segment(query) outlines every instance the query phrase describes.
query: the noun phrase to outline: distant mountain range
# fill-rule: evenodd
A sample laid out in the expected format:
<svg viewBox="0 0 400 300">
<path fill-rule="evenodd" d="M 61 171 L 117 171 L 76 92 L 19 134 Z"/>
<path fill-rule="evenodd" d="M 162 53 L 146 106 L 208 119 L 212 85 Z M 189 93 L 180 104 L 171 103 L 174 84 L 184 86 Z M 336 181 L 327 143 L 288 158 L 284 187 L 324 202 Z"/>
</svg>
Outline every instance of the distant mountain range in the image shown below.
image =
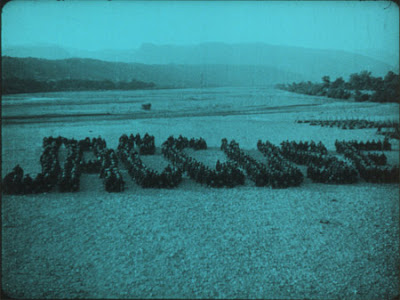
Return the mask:
<svg viewBox="0 0 400 300">
<path fill-rule="evenodd" d="M 144 44 L 139 49 L 131 50 L 117 50 L 87 51 L 50 46 L 30 47 L 26 46 L 6 47 L 1 50 L 3 58 L 2 69 L 3 78 L 7 77 L 28 78 L 39 80 L 76 79 L 102 80 L 107 79 L 115 81 L 136 79 L 147 82 L 153 82 L 159 86 L 166 87 L 231 86 L 268 85 L 278 83 L 285 83 L 302 80 L 319 81 L 325 74 L 334 78 L 341 76 L 345 78 L 351 74 L 366 70 L 371 71 L 374 76 L 384 76 L 389 70 L 398 73 L 398 66 L 387 64 L 379 60 L 358 54 L 342 51 L 309 49 L 296 47 L 276 46 L 259 43 L 239 44 L 205 43 L 200 45 L 188 46 L 176 46 L 170 45 L 158 46 L 151 44 Z"/>
<path fill-rule="evenodd" d="M 177 88 L 194 87 L 237 86 L 265 86 L 282 82 L 287 82 L 296 81 L 304 79 L 301 75 L 290 72 L 284 72 L 272 67 L 264 66 L 222 65 L 150 65 L 131 63 L 124 63 L 108 62 L 91 59 L 75 59 L 51 60 L 32 58 L 24 58 L 2 57 L 2 77 L 6 79 L 14 78 L 27 79 L 33 79 L 39 81 L 60 80 L 65 79 L 98 80 L 110 80 L 115 82 L 137 80 L 155 83 L 157 87 L 173 87 Z"/>
</svg>

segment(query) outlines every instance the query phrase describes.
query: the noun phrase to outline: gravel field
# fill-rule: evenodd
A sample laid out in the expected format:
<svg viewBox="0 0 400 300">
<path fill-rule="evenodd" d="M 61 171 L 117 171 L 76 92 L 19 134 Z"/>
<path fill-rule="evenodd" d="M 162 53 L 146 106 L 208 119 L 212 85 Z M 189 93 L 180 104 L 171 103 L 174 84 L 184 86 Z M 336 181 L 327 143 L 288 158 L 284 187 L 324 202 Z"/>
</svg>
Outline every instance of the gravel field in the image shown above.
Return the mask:
<svg viewBox="0 0 400 300">
<path fill-rule="evenodd" d="M 121 164 L 121 172 L 126 182 L 126 190 L 121 194 L 106 193 L 97 174 L 82 174 L 80 192 L 62 194 L 57 192 L 25 196 L 2 196 L 2 286 L 7 295 L 17 298 L 197 298 L 338 299 L 392 299 L 399 294 L 400 261 L 399 246 L 399 187 L 395 184 L 368 184 L 362 181 L 351 185 L 314 184 L 307 178 L 300 187 L 285 189 L 256 188 L 246 180 L 246 186 L 216 189 L 205 187 L 185 177 L 177 189 L 142 189 L 131 179 Z M 43 137 L 59 135 L 75 139 L 103 136 L 109 148 L 116 148 L 121 134 L 148 133 L 155 136 L 157 156 L 141 156 L 147 165 L 162 170 L 167 163 L 161 156 L 159 147 L 169 136 L 204 137 L 210 149 L 191 153 L 197 159 L 214 167 L 217 158 L 225 155 L 218 149 L 222 138 L 234 139 L 251 155 L 264 159 L 256 150 L 257 139 L 268 140 L 277 145 L 284 140 L 321 140 L 332 154 L 335 140 L 359 140 L 384 139 L 373 129 L 346 130 L 294 123 L 299 119 L 367 118 L 371 120 L 399 118 L 399 106 L 395 104 L 357 103 L 298 95 L 270 89 L 222 89 L 118 92 L 97 92 L 30 94 L 3 97 L 2 116 L 6 118 L 2 128 L 2 177 L 19 163 L 27 173 L 35 174 L 41 170 L 39 161 Z M 399 165 L 399 141 L 391 140 L 393 150 L 386 153 L 390 165 Z M 105 116 L 85 116 L 55 117 L 48 114 L 78 114 L 111 112 Z M 141 103 L 153 103 L 151 112 L 140 111 Z M 26 120 L 18 115 L 30 115 Z"/>
<path fill-rule="evenodd" d="M 91 185 L 92 180 L 82 178 L 82 184 L 91 184 L 76 194 L 50 193 L 46 195 L 26 196 L 7 196 L 2 199 L 3 277 L 3 288 L 11 296 L 18 298 L 154 298 L 250 298 L 287 299 L 291 298 L 342 299 L 390 299 L 398 293 L 399 263 L 399 213 L 398 188 L 394 185 L 359 185 L 339 186 L 314 184 L 283 190 L 272 190 L 265 188 L 242 187 L 231 189 L 210 189 L 187 181 L 177 190 L 148 190 L 132 187 L 122 194 L 103 193 L 100 181 L 97 188 Z"/>
</svg>

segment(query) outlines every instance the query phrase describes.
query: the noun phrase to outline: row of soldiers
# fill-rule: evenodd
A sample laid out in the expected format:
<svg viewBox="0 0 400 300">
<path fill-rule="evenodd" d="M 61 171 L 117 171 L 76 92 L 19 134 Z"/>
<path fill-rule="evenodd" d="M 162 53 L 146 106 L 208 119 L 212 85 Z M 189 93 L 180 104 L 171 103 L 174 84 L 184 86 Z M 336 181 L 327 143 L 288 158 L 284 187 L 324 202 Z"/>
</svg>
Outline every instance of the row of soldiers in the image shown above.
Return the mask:
<svg viewBox="0 0 400 300">
<path fill-rule="evenodd" d="M 292 141 L 285 141 L 281 143 L 281 152 L 283 156 L 297 164 L 308 166 L 307 171 L 307 177 L 311 179 L 313 182 L 342 184 L 349 183 L 353 183 L 357 182 L 358 172 L 350 162 L 341 160 L 334 156 L 327 153 L 326 148 L 321 142 L 313 149 L 316 151 L 308 151 L 300 150 L 299 143 Z"/>
<path fill-rule="evenodd" d="M 335 143 L 335 147 L 340 150 L 342 148 L 346 146 L 352 146 L 356 149 L 361 151 L 369 151 L 373 150 L 384 151 L 390 151 L 391 149 L 391 143 L 390 143 L 388 138 L 386 136 L 382 142 L 381 140 L 375 141 L 376 140 L 368 141 L 366 142 L 353 140 L 349 141 L 340 141 L 336 140 Z"/>
<path fill-rule="evenodd" d="M 101 163 L 100 176 L 103 180 L 103 183 L 107 192 L 123 192 L 125 185 L 125 183 L 121 174 L 118 168 L 118 159 L 116 154 L 114 150 L 105 148 L 102 144 L 96 145 L 95 143 L 94 147 L 95 151 L 94 151 L 96 155 L 100 155 L 101 159 Z"/>
<path fill-rule="evenodd" d="M 105 140 L 100 138 L 86 139 L 79 141 L 72 139 L 68 139 L 60 136 L 56 138 L 52 137 L 45 137 L 43 140 L 43 152 L 39 159 L 43 170 L 33 180 L 29 174 L 24 175 L 23 169 L 18 165 L 9 173 L 3 179 L 2 187 L 4 194 L 25 194 L 49 192 L 54 187 L 58 184 L 60 192 L 71 192 L 78 191 L 80 187 L 80 177 L 82 172 L 100 172 L 101 176 L 104 180 L 104 184 L 107 191 L 122 191 L 124 188 L 124 182 L 121 175 L 118 170 L 116 156 L 113 150 L 107 150 Z M 67 155 L 63 170 L 60 166 L 58 155 L 59 149 L 62 144 L 66 145 Z M 96 160 L 85 163 L 82 160 L 83 150 L 92 149 L 96 156 Z"/>
<path fill-rule="evenodd" d="M 240 166 L 244 168 L 252 181 L 254 181 L 256 186 L 270 186 L 273 188 L 286 188 L 286 187 L 299 185 L 302 181 L 302 173 L 287 164 L 283 164 L 280 166 L 281 162 L 280 158 L 275 155 L 272 156 L 268 166 L 252 157 L 241 150 L 238 143 L 233 139 L 228 145 L 226 138 L 222 139 L 221 148 L 227 155 L 232 160 L 236 161 Z M 261 147 L 261 142 L 257 144 Z M 271 153 L 275 151 L 271 149 Z"/>
<path fill-rule="evenodd" d="M 288 140 L 283 142 L 282 141 L 281 145 L 284 145 L 293 149 L 297 151 L 302 151 L 315 152 L 323 154 L 327 154 L 328 153 L 327 149 L 323 144 L 321 141 L 317 143 L 316 144 L 313 140 L 310 142 L 306 141 L 294 142 L 296 141 L 291 141 L 289 142 Z"/>
<path fill-rule="evenodd" d="M 367 153 L 367 157 L 371 160 L 377 165 L 379 166 L 383 166 L 387 164 L 387 158 L 385 154 L 383 153 Z"/>
<path fill-rule="evenodd" d="M 12 172 L 8 173 L 3 180 L 2 189 L 5 194 L 27 194 L 48 192 L 57 184 L 59 175 L 61 170 L 58 158 L 58 151 L 62 141 L 61 137 L 57 139 L 51 138 L 43 138 L 43 144 L 44 150 L 40 157 L 40 161 L 42 170 L 34 179 L 28 174 L 24 175 L 23 169 L 18 165 L 14 167 Z"/>
<path fill-rule="evenodd" d="M 308 166 L 307 171 L 307 177 L 311 179 L 313 182 L 322 183 L 348 184 L 357 182 L 357 172 L 354 167 L 348 164 L 344 163 L 336 162 L 337 163 L 332 163 L 325 166 L 317 165 L 312 163 Z"/>
<path fill-rule="evenodd" d="M 13 171 L 7 174 L 3 180 L 2 187 L 3 193 L 8 194 L 28 194 L 32 193 L 33 189 L 33 181 L 29 174 L 25 175 L 25 178 L 24 176 L 24 172 L 22 168 L 18 165 L 16 165 L 13 169 Z"/>
<path fill-rule="evenodd" d="M 171 136 L 162 146 L 162 151 L 163 155 L 179 168 L 187 172 L 190 177 L 197 182 L 208 185 L 212 187 L 233 187 L 239 185 L 243 185 L 245 181 L 245 177 L 242 171 L 240 171 L 236 164 L 230 162 L 222 163 L 218 160 L 216 164 L 216 169 L 212 169 L 191 157 L 185 154 L 182 150 L 184 146 L 189 147 L 191 143 L 187 142 L 187 138 L 181 137 L 177 139 L 173 139 Z"/>
<path fill-rule="evenodd" d="M 189 140 L 188 138 L 184 137 L 180 134 L 178 138 L 174 138 L 173 136 L 169 136 L 167 140 L 163 143 L 165 144 L 169 146 L 170 146 L 174 145 L 178 150 L 182 150 L 185 148 L 191 148 L 195 150 L 206 150 L 207 148 L 207 144 L 205 140 L 201 137 L 197 139 L 196 138 L 192 138 Z"/>
<path fill-rule="evenodd" d="M 40 161 L 42 169 L 43 179 L 38 182 L 39 186 L 38 189 L 46 192 L 51 190 L 57 183 L 59 175 L 60 175 L 61 169 L 58 157 L 58 152 L 62 142 L 62 140 L 60 137 L 56 139 L 50 139 L 50 137 L 44 147 L 44 150 L 40 158 Z"/>
<path fill-rule="evenodd" d="M 317 152 L 306 151 L 297 149 L 292 142 L 282 142 L 281 144 L 280 151 L 283 156 L 289 160 L 297 164 L 302 165 L 307 165 L 312 164 L 324 166 L 322 165 L 328 165 L 337 161 L 337 158 L 331 155 L 325 154 L 319 151 Z"/>
<path fill-rule="evenodd" d="M 136 135 L 135 142 L 139 149 L 139 153 L 142 155 L 151 155 L 155 153 L 155 140 L 154 136 L 151 136 L 147 133 L 146 132 L 142 139 L 139 134 Z"/>
<path fill-rule="evenodd" d="M 67 148 L 68 152 L 66 161 L 64 165 L 64 169 L 59 182 L 60 191 L 67 192 L 71 192 L 78 191 L 80 186 L 80 177 L 82 173 L 100 173 L 100 178 L 103 178 L 103 183 L 107 192 L 120 192 L 124 190 L 124 181 L 119 171 L 115 151 L 107 149 L 105 140 L 100 137 L 91 139 L 87 137 L 85 139 L 77 141 L 73 139 L 69 139 L 64 142 Z M 82 159 L 83 155 L 83 151 L 90 151 L 91 149 L 97 158 L 84 162 Z"/>
<path fill-rule="evenodd" d="M 129 137 L 125 134 L 122 135 L 119 139 L 118 151 L 122 146 L 120 145 L 123 145 L 127 147 L 128 151 L 130 151 L 134 149 L 136 144 L 140 154 L 143 155 L 151 155 L 155 153 L 155 140 L 154 136 L 151 136 L 147 133 L 146 132 L 142 139 L 139 133 L 135 134 L 137 135 L 130 134 Z"/>
<path fill-rule="evenodd" d="M 256 186 L 264 186 L 268 185 L 268 177 L 266 167 L 265 165 L 246 154 L 239 148 L 239 144 L 233 139 L 228 145 L 227 139 L 223 137 L 221 145 L 221 150 L 223 150 L 228 157 L 230 159 L 236 162 L 243 168 L 244 168 L 251 180 L 255 182 Z"/>
<path fill-rule="evenodd" d="M 136 183 L 145 188 L 172 188 L 178 186 L 182 179 L 182 173 L 180 169 L 173 167 L 169 165 L 160 173 L 145 166 L 140 158 L 138 153 L 134 151 L 129 143 L 129 139 L 124 137 L 120 139 L 118 147 L 118 152 L 119 156 L 128 169 L 128 172 L 132 178 L 136 181 Z"/>
<path fill-rule="evenodd" d="M 118 153 L 121 149 L 125 149 L 129 152 L 132 150 L 134 150 L 135 144 L 135 140 L 137 139 L 139 140 L 141 135 L 137 134 L 136 137 L 132 134 L 131 133 L 129 137 L 125 134 L 123 134 L 119 139 L 119 143 L 117 149 Z"/>
<path fill-rule="evenodd" d="M 3 180 L 2 187 L 3 193 L 8 194 L 13 194 L 17 195 L 24 194 L 32 194 L 48 192 L 52 187 L 50 183 L 50 178 L 39 172 L 33 180 L 29 173 L 24 176 L 24 172 L 22 168 L 17 164 L 13 169 L 13 171 L 7 174 Z"/>
<path fill-rule="evenodd" d="M 81 168 L 81 164 L 83 152 L 80 147 L 76 140 L 69 140 L 66 144 L 67 153 L 67 157 L 59 180 L 59 190 L 62 192 L 74 192 L 79 191 L 80 185 Z"/>
<path fill-rule="evenodd" d="M 370 166 L 372 167 L 368 167 L 360 169 L 360 176 L 368 182 L 377 183 L 399 183 L 399 177 L 400 171 L 398 166 L 380 168 L 377 166 Z"/>
<path fill-rule="evenodd" d="M 304 177 L 300 170 L 288 161 L 280 152 L 279 148 L 268 141 L 262 143 L 260 139 L 257 144 L 258 149 L 266 158 L 266 162 L 267 168 L 271 174 L 272 183 L 270 184 L 274 187 L 279 187 L 281 188 L 293 186 L 299 186 L 303 181 Z M 304 147 L 307 148 L 307 146 Z"/>
<path fill-rule="evenodd" d="M 87 137 L 83 140 L 80 140 L 78 143 L 81 149 L 84 149 L 85 151 L 92 150 L 96 158 L 94 160 L 90 160 L 86 162 L 81 161 L 80 165 L 83 172 L 88 173 L 100 173 L 99 177 L 103 179 L 103 183 L 106 191 L 111 192 L 123 192 L 125 185 L 125 183 L 120 172 L 118 168 L 118 162 L 117 157 L 114 150 L 108 149 L 106 145 L 106 141 L 100 137 L 91 139 Z"/>
<path fill-rule="evenodd" d="M 379 167 L 377 163 L 369 156 L 362 153 L 353 145 L 349 143 L 342 142 L 338 142 L 336 145 L 337 152 L 344 154 L 345 157 L 353 161 L 360 175 L 364 180 L 368 182 L 379 183 L 399 183 L 399 173 L 400 171 L 398 166 L 391 167 L 387 166 L 383 168 Z"/>
</svg>

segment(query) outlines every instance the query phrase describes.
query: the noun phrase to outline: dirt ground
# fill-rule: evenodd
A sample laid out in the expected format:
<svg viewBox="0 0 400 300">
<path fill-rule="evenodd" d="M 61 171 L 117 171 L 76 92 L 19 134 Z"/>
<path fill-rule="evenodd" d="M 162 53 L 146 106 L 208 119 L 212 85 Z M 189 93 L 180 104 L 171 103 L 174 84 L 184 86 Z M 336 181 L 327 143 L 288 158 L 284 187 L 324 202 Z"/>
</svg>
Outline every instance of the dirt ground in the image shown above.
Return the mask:
<svg viewBox="0 0 400 300">
<path fill-rule="evenodd" d="M 243 187 L 231 189 L 214 189 L 203 187 L 186 179 L 177 190 L 144 190 L 128 181 L 128 190 L 122 194 L 109 194 L 104 192 L 100 181 L 96 175 L 82 175 L 82 191 L 76 194 L 50 193 L 46 195 L 3 197 L 2 204 L 2 256 L 3 288 L 11 296 L 18 298 L 225 298 L 247 298 L 288 299 L 292 298 L 335 299 L 390 299 L 398 292 L 399 260 L 398 252 L 399 218 L 398 187 L 392 185 L 359 185 L 340 186 L 313 184 L 285 190 L 273 190 L 266 188 Z"/>
<path fill-rule="evenodd" d="M 128 189 L 120 194 L 106 193 L 97 174 L 83 174 L 81 180 L 81 190 L 77 193 L 51 193 L 26 196 L 2 196 L 2 289 L 11 296 L 19 298 L 177 298 L 358 299 L 390 299 L 399 294 L 399 187 L 395 184 L 368 184 L 362 181 L 352 185 L 315 184 L 307 180 L 299 187 L 279 190 L 255 187 L 249 184 L 231 189 L 207 188 L 186 177 L 176 190 L 141 189 L 122 171 Z M 335 151 L 334 140 L 365 140 L 382 138 L 371 129 L 345 130 L 294 123 L 295 119 L 355 117 L 374 119 L 398 117 L 398 106 L 369 103 L 347 103 L 294 95 L 280 91 L 257 91 L 249 93 L 242 89 L 234 90 L 220 89 L 207 92 L 182 91 L 139 94 L 131 99 L 124 93 L 114 105 L 132 105 L 153 99 L 153 107 L 164 98 L 193 102 L 174 113 L 175 102 L 169 100 L 153 115 L 135 111 L 137 118 L 123 118 L 119 112 L 110 117 L 87 116 L 70 119 L 46 117 L 46 112 L 61 113 L 63 100 L 77 110 L 76 92 L 51 107 L 50 96 L 9 98 L 3 116 L 15 116 L 2 125 L 2 177 L 18 163 L 30 174 L 40 172 L 40 160 L 42 137 L 60 135 L 76 139 L 101 136 L 106 139 L 108 147 L 116 148 L 121 134 L 149 133 L 155 136 L 157 148 L 169 136 L 203 137 L 212 149 L 194 154 L 197 159 L 214 164 L 221 138 L 234 139 L 249 153 L 255 153 L 257 140 L 268 140 L 277 145 L 284 140 L 307 140 L 322 141 L 330 151 Z M 393 148 L 388 157 L 390 164 L 398 164 L 399 143 L 392 140 Z M 15 117 L 25 109 L 38 118 L 24 119 Z M 95 107 L 108 104 L 107 99 L 116 95 L 108 94 L 96 102 Z M 145 162 L 155 168 L 154 162 L 149 155 Z M 271 99 L 271 106 L 266 108 L 265 99 Z M 215 112 L 207 115 L 212 103 Z M 84 108 L 90 111 L 90 103 L 84 103 Z M 169 116 L 157 117 L 168 110 Z M 92 96 L 82 93 L 82 100 Z M 157 149 L 158 161 L 164 164 Z M 111 109 L 103 106 L 97 112 Z M 181 117 L 185 111 L 193 115 Z M 286 107 L 293 104 L 306 106 Z"/>
</svg>

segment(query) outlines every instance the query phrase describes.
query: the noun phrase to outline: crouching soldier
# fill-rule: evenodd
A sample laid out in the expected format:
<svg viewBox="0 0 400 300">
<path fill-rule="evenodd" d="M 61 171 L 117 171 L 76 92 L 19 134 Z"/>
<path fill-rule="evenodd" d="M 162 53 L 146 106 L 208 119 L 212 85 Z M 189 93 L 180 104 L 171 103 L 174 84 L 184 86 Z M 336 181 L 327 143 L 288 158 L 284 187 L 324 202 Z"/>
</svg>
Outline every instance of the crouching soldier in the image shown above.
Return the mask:
<svg viewBox="0 0 400 300">
<path fill-rule="evenodd" d="M 3 181 L 3 187 L 4 193 L 9 194 L 21 194 L 24 192 L 23 185 L 23 169 L 18 165 L 14 167 L 13 171 L 6 175 Z"/>
<path fill-rule="evenodd" d="M 117 192 L 121 192 L 125 189 L 124 188 L 125 183 L 120 173 L 118 172 L 116 172 L 116 190 Z"/>
<path fill-rule="evenodd" d="M 13 184 L 14 173 L 12 172 L 11 172 L 7 174 L 3 180 L 2 189 L 4 194 L 13 194 L 14 189 Z"/>
</svg>

